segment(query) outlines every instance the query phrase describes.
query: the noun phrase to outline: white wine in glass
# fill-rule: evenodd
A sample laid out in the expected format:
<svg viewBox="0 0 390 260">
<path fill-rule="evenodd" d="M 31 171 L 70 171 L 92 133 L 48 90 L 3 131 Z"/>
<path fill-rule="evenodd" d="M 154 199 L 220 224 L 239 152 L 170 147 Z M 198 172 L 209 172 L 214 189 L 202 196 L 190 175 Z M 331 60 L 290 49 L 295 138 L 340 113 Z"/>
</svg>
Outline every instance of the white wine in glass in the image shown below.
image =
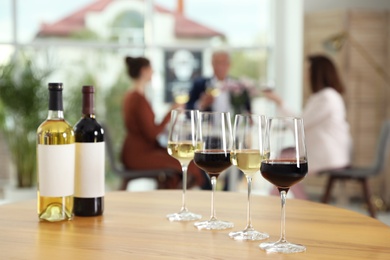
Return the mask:
<svg viewBox="0 0 390 260">
<path fill-rule="evenodd" d="M 201 215 L 190 212 L 187 208 L 185 199 L 187 183 L 187 170 L 189 164 L 194 157 L 195 146 L 196 142 L 195 138 L 198 116 L 198 110 L 173 110 L 171 113 L 171 122 L 169 130 L 168 145 L 167 149 L 169 154 L 180 162 L 183 174 L 183 179 L 182 206 L 179 212 L 166 215 L 170 221 L 191 221 L 201 219 Z"/>
<path fill-rule="evenodd" d="M 194 149 L 195 151 L 194 143 L 191 141 L 181 141 L 177 142 L 173 141 L 168 141 L 168 147 L 167 145 L 168 152 L 171 156 L 178 160 L 181 164 L 189 164 L 192 159 L 193 161 L 194 155 Z"/>
<path fill-rule="evenodd" d="M 233 165 L 237 166 L 246 176 L 248 185 L 247 206 L 247 224 L 244 230 L 232 232 L 228 233 L 230 237 L 236 240 L 249 240 L 247 241 L 262 240 L 270 237 L 267 233 L 258 231 L 253 228 L 251 220 L 251 197 L 252 179 L 255 174 L 259 172 L 261 163 L 264 157 L 263 152 L 263 143 L 266 120 L 265 116 L 257 115 L 236 115 L 233 131 L 233 147 L 231 153 L 231 160 Z"/>
</svg>

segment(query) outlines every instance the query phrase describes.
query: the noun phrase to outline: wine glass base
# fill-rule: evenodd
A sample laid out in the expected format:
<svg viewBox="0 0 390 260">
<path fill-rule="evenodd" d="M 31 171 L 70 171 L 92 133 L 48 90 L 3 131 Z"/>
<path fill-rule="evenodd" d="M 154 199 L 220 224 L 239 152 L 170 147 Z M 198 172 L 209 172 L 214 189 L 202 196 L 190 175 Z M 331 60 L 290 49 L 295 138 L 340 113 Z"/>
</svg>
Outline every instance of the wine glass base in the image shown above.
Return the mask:
<svg viewBox="0 0 390 260">
<path fill-rule="evenodd" d="M 306 250 L 305 246 L 297 244 L 293 244 L 286 241 L 282 242 L 283 241 L 278 241 L 276 242 L 269 242 L 261 243 L 259 247 L 264 250 L 268 253 L 285 253 L 283 254 L 296 253 L 305 252 Z"/>
<path fill-rule="evenodd" d="M 205 221 L 195 222 L 194 225 L 196 227 L 200 230 L 206 229 L 207 230 L 222 230 L 226 229 L 233 228 L 234 224 L 231 222 L 224 221 L 218 220 L 209 220 Z"/>
<path fill-rule="evenodd" d="M 202 218 L 202 216 L 198 214 L 193 213 L 188 211 L 183 211 L 177 213 L 169 214 L 165 217 L 167 217 L 169 221 L 176 222 L 181 222 L 198 220 Z"/>
<path fill-rule="evenodd" d="M 229 237 L 235 240 L 241 240 L 250 241 L 263 240 L 269 238 L 269 236 L 267 233 L 261 232 L 254 230 L 243 230 L 241 231 L 231 232 L 229 233 Z"/>
</svg>

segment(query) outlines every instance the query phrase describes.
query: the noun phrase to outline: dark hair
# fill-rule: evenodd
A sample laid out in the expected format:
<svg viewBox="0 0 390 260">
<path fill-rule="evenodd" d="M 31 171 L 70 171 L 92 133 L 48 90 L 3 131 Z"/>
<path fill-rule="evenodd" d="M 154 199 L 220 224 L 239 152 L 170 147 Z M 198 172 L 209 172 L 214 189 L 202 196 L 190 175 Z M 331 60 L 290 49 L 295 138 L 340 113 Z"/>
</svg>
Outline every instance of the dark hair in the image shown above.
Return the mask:
<svg viewBox="0 0 390 260">
<path fill-rule="evenodd" d="M 135 57 L 137 58 L 129 57 L 129 56 L 125 58 L 125 62 L 127 67 L 127 72 L 130 78 L 134 79 L 138 79 L 140 77 L 142 68 L 151 66 L 150 65 L 150 61 L 147 59 L 143 57 Z"/>
<path fill-rule="evenodd" d="M 311 88 L 312 92 L 315 93 L 327 87 L 331 87 L 341 94 L 344 92 L 344 87 L 339 77 L 335 66 L 331 60 L 325 56 L 321 55 L 315 55 L 307 57 L 309 62 L 310 62 L 310 66 L 309 73 Z"/>
</svg>

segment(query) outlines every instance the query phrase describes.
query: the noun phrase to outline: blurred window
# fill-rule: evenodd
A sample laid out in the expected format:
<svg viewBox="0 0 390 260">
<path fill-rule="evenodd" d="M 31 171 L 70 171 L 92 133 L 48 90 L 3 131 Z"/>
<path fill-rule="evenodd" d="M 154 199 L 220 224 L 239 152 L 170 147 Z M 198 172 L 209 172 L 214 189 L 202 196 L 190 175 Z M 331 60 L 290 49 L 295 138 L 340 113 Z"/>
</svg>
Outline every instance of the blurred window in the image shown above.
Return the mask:
<svg viewBox="0 0 390 260">
<path fill-rule="evenodd" d="M 40 66 L 51 66 L 53 71 L 50 77 L 57 80 L 72 80 L 72 84 L 80 85 L 87 76 L 107 90 L 126 77 L 124 70 L 123 57 L 127 55 L 147 55 L 152 61 L 154 71 L 153 86 L 151 97 L 154 101 L 153 106 L 159 108 L 172 99 L 173 92 L 187 91 L 193 78 L 201 75 L 212 76 L 211 58 L 212 50 L 222 48 L 231 52 L 231 75 L 238 78 L 242 77 L 251 79 L 259 86 L 261 82 L 268 81 L 273 57 L 271 17 L 271 0 L 143 0 L 83 0 L 73 1 L 51 0 L 0 0 L 0 63 L 5 63 L 16 53 L 28 53 L 29 58 L 35 59 Z"/>
</svg>

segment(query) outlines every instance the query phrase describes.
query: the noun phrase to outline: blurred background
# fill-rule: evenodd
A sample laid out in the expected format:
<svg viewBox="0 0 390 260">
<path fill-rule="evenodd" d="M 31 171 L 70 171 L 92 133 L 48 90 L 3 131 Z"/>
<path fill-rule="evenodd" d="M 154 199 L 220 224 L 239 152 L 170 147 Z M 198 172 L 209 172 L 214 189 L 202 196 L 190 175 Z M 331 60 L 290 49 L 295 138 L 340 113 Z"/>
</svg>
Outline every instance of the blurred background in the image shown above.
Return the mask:
<svg viewBox="0 0 390 260">
<path fill-rule="evenodd" d="M 309 87 L 306 81 L 305 58 L 308 54 L 321 53 L 328 55 L 336 62 L 346 88 L 345 102 L 354 142 L 353 163 L 364 166 L 372 162 L 379 132 L 383 121 L 389 118 L 390 9 L 390 0 L 239 0 L 88 0 L 70 1 L 48 0 L 1 0 L 0 5 L 0 195 L 4 200 L 17 200 L 12 192 L 18 188 L 24 187 L 35 192 L 35 130 L 47 115 L 47 82 L 64 82 L 64 107 L 66 120 L 74 126 L 81 114 L 81 100 L 80 89 L 82 85 L 94 85 L 97 91 L 96 98 L 97 120 L 109 125 L 114 137 L 114 150 L 119 153 L 124 133 L 121 108 L 123 95 L 132 86 L 125 73 L 124 56 L 147 56 L 152 62 L 154 74 L 148 97 L 159 121 L 173 102 L 184 102 L 192 81 L 195 77 L 212 75 L 211 53 L 219 48 L 231 52 L 231 75 L 251 82 L 259 90 L 265 87 L 274 87 L 288 103 L 292 110 L 299 113 L 308 96 Z M 390 168 L 386 167 L 384 172 L 369 181 L 377 208 L 384 210 L 390 205 Z M 360 186 L 353 183 L 337 186 L 332 195 L 339 201 L 361 200 Z M 323 193 L 326 176 L 308 176 L 304 182 L 307 193 L 314 201 Z M 253 113 L 272 115 L 276 108 L 259 94 L 252 97 Z M 107 190 L 117 190 L 119 180 L 107 165 Z"/>
</svg>

